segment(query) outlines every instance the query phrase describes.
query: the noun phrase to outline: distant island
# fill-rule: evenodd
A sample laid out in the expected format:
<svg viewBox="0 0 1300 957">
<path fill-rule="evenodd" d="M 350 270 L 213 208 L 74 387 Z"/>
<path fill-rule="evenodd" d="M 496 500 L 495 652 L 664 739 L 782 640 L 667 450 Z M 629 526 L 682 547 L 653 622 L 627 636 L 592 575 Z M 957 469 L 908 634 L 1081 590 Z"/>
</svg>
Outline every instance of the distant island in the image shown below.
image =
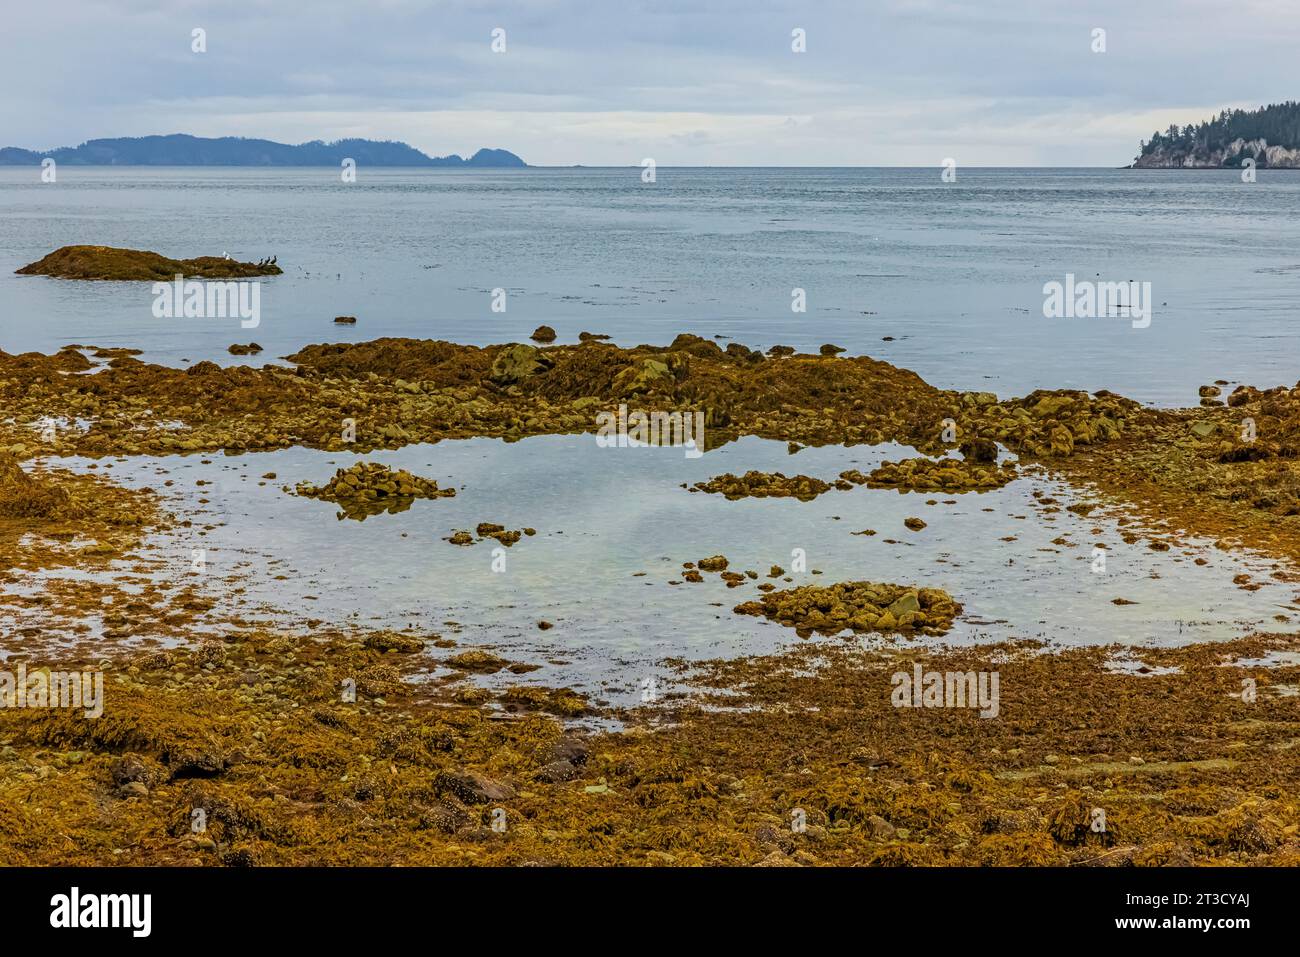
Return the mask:
<svg viewBox="0 0 1300 957">
<path fill-rule="evenodd" d="M 1198 126 L 1188 125 L 1182 128 L 1172 124 L 1164 133 L 1156 132 L 1150 141 L 1143 141 L 1131 168 L 1237 168 L 1252 159 L 1258 168 L 1300 168 L 1300 103 L 1290 101 L 1253 110 L 1226 110 Z"/>
<path fill-rule="evenodd" d="M 403 142 L 360 139 L 344 139 L 329 143 L 319 140 L 295 145 L 238 137 L 204 138 L 182 134 L 88 140 L 77 147 L 63 147 L 43 152 L 14 147 L 0 148 L 0 165 L 11 166 L 39 165 L 47 156 L 59 164 L 80 165 L 193 166 L 338 166 L 348 157 L 361 166 L 523 168 L 528 165 L 514 153 L 499 149 L 481 149 L 468 159 L 455 154 L 443 157 L 431 157 Z"/>
</svg>

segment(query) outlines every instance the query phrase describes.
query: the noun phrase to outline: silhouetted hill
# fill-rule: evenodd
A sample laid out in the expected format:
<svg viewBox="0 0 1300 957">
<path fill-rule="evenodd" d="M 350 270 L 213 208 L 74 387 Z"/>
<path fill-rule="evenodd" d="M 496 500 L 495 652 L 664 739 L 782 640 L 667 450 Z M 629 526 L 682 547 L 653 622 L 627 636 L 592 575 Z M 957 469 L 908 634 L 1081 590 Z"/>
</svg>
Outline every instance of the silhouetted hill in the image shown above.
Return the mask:
<svg viewBox="0 0 1300 957">
<path fill-rule="evenodd" d="M 296 145 L 282 144 L 267 140 L 236 137 L 204 138 L 184 134 L 117 138 L 90 140 L 76 147 L 63 147 L 44 152 L 8 147 L 0 149 L 0 165 L 38 165 L 47 156 L 60 164 L 79 165 L 210 166 L 339 166 L 345 158 L 353 158 L 359 166 L 439 167 L 526 167 L 526 163 L 514 153 L 498 149 L 481 149 L 467 160 L 459 156 L 431 157 L 402 142 L 349 139 L 328 143 L 319 140 Z"/>
</svg>

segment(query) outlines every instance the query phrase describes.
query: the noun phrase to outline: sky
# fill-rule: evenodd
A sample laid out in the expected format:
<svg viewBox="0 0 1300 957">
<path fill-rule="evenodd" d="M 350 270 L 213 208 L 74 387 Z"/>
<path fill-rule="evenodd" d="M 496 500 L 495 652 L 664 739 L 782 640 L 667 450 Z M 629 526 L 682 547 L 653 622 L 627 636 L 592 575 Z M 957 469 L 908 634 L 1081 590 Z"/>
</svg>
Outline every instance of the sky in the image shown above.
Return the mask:
<svg viewBox="0 0 1300 957">
<path fill-rule="evenodd" d="M 432 155 L 469 154 L 481 147 L 507 148 L 534 165 L 634 165 L 649 157 L 664 166 L 939 166 L 950 157 L 963 166 L 1120 166 L 1134 159 L 1141 140 L 1173 123 L 1197 122 L 1226 107 L 1247 108 L 1299 97 L 1300 0 L 862 0 L 795 3 L 772 0 L 517 0 L 506 2 L 387 0 L 60 0 L 57 4 L 6 1 L 0 25 L 0 145 L 42 150 L 95 138 L 184 132 L 204 136 L 243 135 L 293 143 L 354 137 L 402 140 Z M 194 52 L 193 30 L 205 30 L 206 52 Z M 792 50 L 794 30 L 804 30 L 805 52 Z M 504 31 L 504 52 L 493 51 L 493 30 Z M 1097 52 L 1096 30 L 1104 30 L 1105 52 Z"/>
</svg>

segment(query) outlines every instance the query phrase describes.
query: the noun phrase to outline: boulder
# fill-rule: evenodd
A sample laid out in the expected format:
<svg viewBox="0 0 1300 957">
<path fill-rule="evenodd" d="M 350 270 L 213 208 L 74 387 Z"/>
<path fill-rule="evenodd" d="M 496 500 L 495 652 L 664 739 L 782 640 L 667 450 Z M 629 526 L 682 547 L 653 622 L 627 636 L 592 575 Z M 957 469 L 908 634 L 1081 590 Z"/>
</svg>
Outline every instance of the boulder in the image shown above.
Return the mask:
<svg viewBox="0 0 1300 957">
<path fill-rule="evenodd" d="M 543 354 L 538 348 L 524 344 L 513 344 L 502 349 L 493 361 L 490 374 L 491 381 L 500 385 L 509 385 L 535 374 L 546 371 L 553 366 L 553 360 Z"/>
</svg>

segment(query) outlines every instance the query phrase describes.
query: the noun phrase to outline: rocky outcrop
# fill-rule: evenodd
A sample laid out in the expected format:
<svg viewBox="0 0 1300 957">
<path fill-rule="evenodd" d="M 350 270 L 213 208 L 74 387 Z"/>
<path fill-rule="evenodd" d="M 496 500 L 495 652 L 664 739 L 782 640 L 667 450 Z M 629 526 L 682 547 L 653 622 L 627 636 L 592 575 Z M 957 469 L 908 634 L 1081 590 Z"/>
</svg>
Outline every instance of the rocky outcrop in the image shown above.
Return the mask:
<svg viewBox="0 0 1300 957">
<path fill-rule="evenodd" d="M 154 252 L 93 245 L 73 245 L 60 248 L 39 260 L 15 271 L 21 275 L 41 275 L 55 278 L 89 280 L 136 281 L 171 281 L 178 275 L 190 278 L 213 279 L 238 279 L 282 274 L 282 270 L 275 264 L 266 262 L 252 263 L 214 256 L 208 256 L 179 260 L 166 257 Z"/>
<path fill-rule="evenodd" d="M 1161 148 L 1140 157 L 1132 164 L 1132 168 L 1207 168 L 1240 167 L 1247 158 L 1253 159 L 1259 168 L 1300 168 L 1300 149 L 1268 144 L 1263 138 L 1250 140 L 1239 138 L 1220 148 L 1211 150 L 1196 149 L 1191 151 L 1175 148 Z"/>
</svg>

